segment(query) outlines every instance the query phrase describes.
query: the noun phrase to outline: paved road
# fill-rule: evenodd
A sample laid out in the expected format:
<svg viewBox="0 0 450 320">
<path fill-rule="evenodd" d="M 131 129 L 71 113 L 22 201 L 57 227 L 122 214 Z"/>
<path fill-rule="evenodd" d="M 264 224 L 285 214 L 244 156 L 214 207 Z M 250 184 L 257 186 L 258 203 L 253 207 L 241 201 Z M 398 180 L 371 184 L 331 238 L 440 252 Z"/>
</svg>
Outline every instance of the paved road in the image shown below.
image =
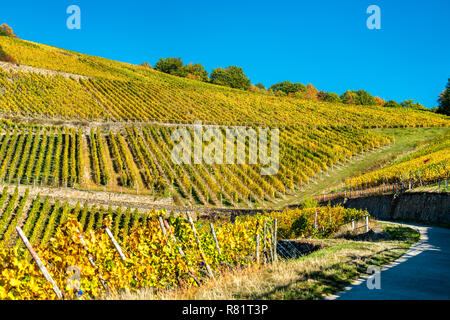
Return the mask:
<svg viewBox="0 0 450 320">
<path fill-rule="evenodd" d="M 340 300 L 411 300 L 422 299 L 426 300 L 435 299 L 450 299 L 450 229 L 423 226 L 412 224 L 404 224 L 417 229 L 421 232 L 421 240 L 410 248 L 404 256 L 382 269 L 380 275 L 380 280 L 381 288 L 369 290 L 366 279 L 362 279 L 334 297 Z"/>
</svg>

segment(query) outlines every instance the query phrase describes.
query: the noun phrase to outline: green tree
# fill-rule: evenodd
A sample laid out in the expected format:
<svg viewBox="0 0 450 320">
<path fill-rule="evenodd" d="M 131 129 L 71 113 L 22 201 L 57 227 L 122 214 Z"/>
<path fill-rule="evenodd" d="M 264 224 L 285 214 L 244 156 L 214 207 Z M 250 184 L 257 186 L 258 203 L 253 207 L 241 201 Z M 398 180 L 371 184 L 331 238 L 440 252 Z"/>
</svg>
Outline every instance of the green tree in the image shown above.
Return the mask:
<svg viewBox="0 0 450 320">
<path fill-rule="evenodd" d="M 265 86 L 261 83 L 258 83 L 254 85 L 256 86 L 256 87 L 262 90 L 267 90 Z"/>
<path fill-rule="evenodd" d="M 301 92 L 305 92 L 307 87 L 303 84 L 299 83 L 292 83 L 289 81 L 285 81 L 283 82 L 277 83 L 272 86 L 268 89 L 276 93 L 280 91 L 285 93 L 286 94 L 292 94 L 300 91 Z"/>
<path fill-rule="evenodd" d="M 437 113 L 444 114 L 448 116 L 450 116 L 450 78 L 449 78 L 447 83 L 446 88 L 439 96 L 438 102 L 439 104 L 439 106 L 437 110 Z"/>
<path fill-rule="evenodd" d="M 152 69 L 152 68 L 151 64 L 147 62 L 144 62 L 139 65 L 145 68 Z"/>
<path fill-rule="evenodd" d="M 10 26 L 5 23 L 3 23 L 0 27 L 0 36 L 6 36 L 18 38 L 17 35 L 14 34 L 13 30 Z"/>
<path fill-rule="evenodd" d="M 402 107 L 401 104 L 400 104 L 393 100 L 390 100 L 388 101 L 382 106 L 387 107 L 396 108 L 400 108 Z"/>
<path fill-rule="evenodd" d="M 188 65 L 184 66 L 184 71 L 186 72 L 187 76 L 193 79 L 194 79 L 206 82 L 208 81 L 208 77 L 209 75 L 207 71 L 205 70 L 203 65 L 197 63 L 193 64 L 191 63 Z"/>
<path fill-rule="evenodd" d="M 369 93 L 364 90 L 360 90 L 356 91 L 352 90 L 348 90 L 343 94 L 340 97 L 342 101 L 343 102 L 347 104 L 364 105 L 375 105 L 376 101 L 374 97 Z"/>
<path fill-rule="evenodd" d="M 376 101 L 374 97 L 369 93 L 363 90 L 358 90 L 357 93 L 357 95 L 359 99 L 357 104 L 362 105 L 375 105 L 376 103 Z"/>
<path fill-rule="evenodd" d="M 347 90 L 345 93 L 340 96 L 341 101 L 346 104 L 358 104 L 359 100 L 357 95 L 355 91 Z"/>
<path fill-rule="evenodd" d="M 173 75 L 184 77 L 188 74 L 187 73 L 184 69 L 184 64 L 180 57 L 176 58 L 171 57 L 165 58 L 167 59 L 160 58 L 156 64 L 155 69 L 162 72 Z"/>
<path fill-rule="evenodd" d="M 416 110 L 421 110 L 428 111 L 428 109 L 423 106 L 423 105 L 419 103 L 415 103 L 414 100 L 410 99 L 411 100 L 406 100 L 400 103 L 400 104 L 402 107 Z"/>
<path fill-rule="evenodd" d="M 339 103 L 342 102 L 338 94 L 337 93 L 329 92 L 325 92 L 322 90 L 323 91 L 319 91 L 317 95 L 319 99 L 319 100 L 327 102 L 335 103 Z"/>
<path fill-rule="evenodd" d="M 241 67 L 233 66 L 229 66 L 228 68 L 224 69 L 220 67 L 212 70 L 210 77 L 210 82 L 216 84 L 226 86 L 233 88 L 248 90 L 250 87 L 250 79 L 243 73 L 243 69 Z"/>
</svg>

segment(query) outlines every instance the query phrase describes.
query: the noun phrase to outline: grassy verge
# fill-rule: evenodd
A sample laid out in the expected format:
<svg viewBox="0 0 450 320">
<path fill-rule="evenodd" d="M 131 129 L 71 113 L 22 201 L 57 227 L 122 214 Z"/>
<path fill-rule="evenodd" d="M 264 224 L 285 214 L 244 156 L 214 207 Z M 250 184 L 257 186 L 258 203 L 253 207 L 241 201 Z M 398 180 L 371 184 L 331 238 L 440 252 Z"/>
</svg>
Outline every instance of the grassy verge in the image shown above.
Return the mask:
<svg viewBox="0 0 450 320">
<path fill-rule="evenodd" d="M 277 262 L 269 265 L 240 270 L 225 275 L 215 281 L 208 282 L 200 287 L 176 291 L 154 293 L 150 290 L 142 290 L 137 293 L 123 294 L 122 299 L 205 299 L 209 300 L 228 299 L 269 299 L 274 300 L 321 299 L 326 296 L 340 291 L 346 286 L 366 272 L 369 265 L 383 265 L 389 263 L 398 258 L 414 243 L 419 240 L 419 233 L 415 230 L 392 224 L 381 224 L 384 231 L 390 235 L 389 240 L 374 242 L 333 239 L 320 240 L 325 247 L 307 256 L 296 259 Z"/>
</svg>

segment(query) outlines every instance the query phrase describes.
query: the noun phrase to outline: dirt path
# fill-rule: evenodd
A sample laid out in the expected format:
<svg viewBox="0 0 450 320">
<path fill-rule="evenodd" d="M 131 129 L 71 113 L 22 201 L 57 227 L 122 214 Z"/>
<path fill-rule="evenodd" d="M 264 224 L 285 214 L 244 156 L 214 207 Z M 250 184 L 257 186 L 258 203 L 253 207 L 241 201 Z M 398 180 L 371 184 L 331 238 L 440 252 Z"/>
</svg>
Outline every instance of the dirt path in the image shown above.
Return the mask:
<svg viewBox="0 0 450 320">
<path fill-rule="evenodd" d="M 40 68 L 24 65 L 18 65 L 5 62 L 0 62 L 0 68 L 4 69 L 5 71 L 9 71 L 11 70 L 17 72 L 23 72 L 36 73 L 44 75 L 60 75 L 66 78 L 73 78 L 77 80 L 82 79 L 89 79 L 89 77 L 76 74 L 69 73 Z"/>
<path fill-rule="evenodd" d="M 150 196 L 115 193 L 98 191 L 87 191 L 68 188 L 55 188 L 39 186 L 33 187 L 34 186 L 19 185 L 19 194 L 23 195 L 26 189 L 30 189 L 30 197 L 33 197 L 40 193 L 41 198 L 46 197 L 56 200 L 68 201 L 71 205 L 75 205 L 77 202 L 86 203 L 117 206 L 121 205 L 127 207 L 149 209 L 154 208 L 164 208 L 172 206 L 172 202 L 171 199 L 167 198 L 156 199 Z M 12 193 L 17 186 L 16 185 L 0 184 L 0 191 L 6 186 L 9 187 L 9 193 Z"/>
</svg>

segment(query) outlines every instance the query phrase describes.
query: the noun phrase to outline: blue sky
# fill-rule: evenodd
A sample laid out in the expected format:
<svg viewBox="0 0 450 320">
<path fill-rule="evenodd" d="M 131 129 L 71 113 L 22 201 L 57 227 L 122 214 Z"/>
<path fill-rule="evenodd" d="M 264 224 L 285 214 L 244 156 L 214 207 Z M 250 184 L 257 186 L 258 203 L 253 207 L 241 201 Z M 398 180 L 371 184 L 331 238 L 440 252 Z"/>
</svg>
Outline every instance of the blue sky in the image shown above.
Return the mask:
<svg viewBox="0 0 450 320">
<path fill-rule="evenodd" d="M 383 98 L 398 100 L 413 99 L 429 107 L 437 106 L 437 95 L 443 90 L 450 75 L 450 24 L 448 19 L 450 0 L 391 0 L 387 1 L 375 0 L 334 0 L 222 1 L 143 1 L 85 0 L 19 1 L 2 2 L 0 14 L 0 23 L 8 23 L 21 38 L 80 52 L 137 64 L 146 61 L 154 65 L 159 57 L 180 56 L 185 63 L 194 62 L 202 63 L 208 71 L 218 66 L 239 65 L 254 83 L 260 82 L 267 86 L 284 80 L 313 84 L 320 90 L 342 93 L 348 89 L 364 89 Z M 74 4 L 81 8 L 81 30 L 68 30 L 66 26 L 66 8 Z M 381 8 L 381 30 L 370 30 L 366 27 L 367 7 L 374 4 Z"/>
</svg>

